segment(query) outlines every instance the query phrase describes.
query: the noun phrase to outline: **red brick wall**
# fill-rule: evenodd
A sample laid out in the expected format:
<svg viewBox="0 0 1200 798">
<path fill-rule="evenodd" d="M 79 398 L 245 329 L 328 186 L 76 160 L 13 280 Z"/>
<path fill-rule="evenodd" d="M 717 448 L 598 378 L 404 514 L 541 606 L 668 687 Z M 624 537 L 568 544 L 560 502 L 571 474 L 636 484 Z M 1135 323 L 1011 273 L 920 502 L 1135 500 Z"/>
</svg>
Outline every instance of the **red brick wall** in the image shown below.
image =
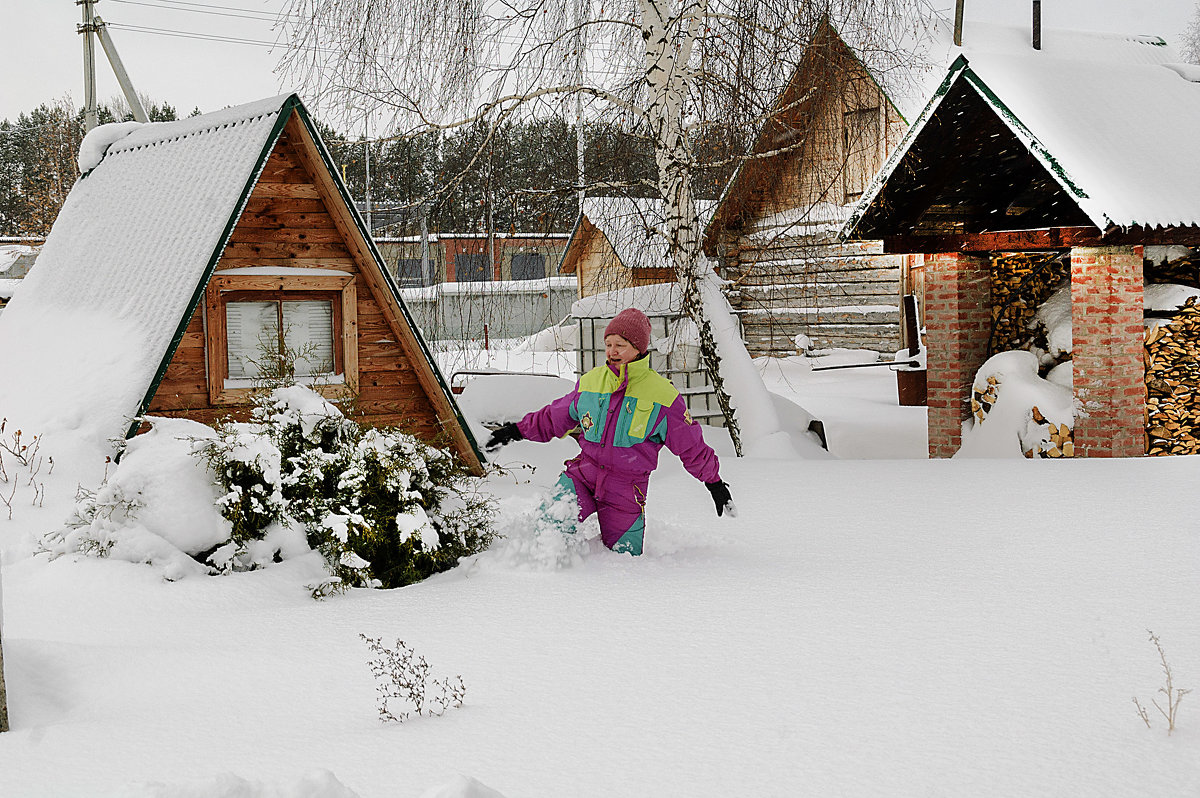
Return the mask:
<svg viewBox="0 0 1200 798">
<path fill-rule="evenodd" d="M 1074 248 L 1071 253 L 1072 313 L 1074 394 L 1078 404 L 1074 430 L 1075 457 L 1137 457 L 1145 454 L 1145 399 L 1142 247 L 1107 247 L 1103 248 Z"/>
<path fill-rule="evenodd" d="M 985 255 L 961 253 L 945 253 L 925 256 L 925 320 L 927 337 L 928 431 L 929 457 L 934 458 L 950 458 L 961 446 L 962 423 L 969 415 L 970 388 L 976 372 L 985 358 L 991 323 L 991 296 L 990 259 Z"/>
</svg>

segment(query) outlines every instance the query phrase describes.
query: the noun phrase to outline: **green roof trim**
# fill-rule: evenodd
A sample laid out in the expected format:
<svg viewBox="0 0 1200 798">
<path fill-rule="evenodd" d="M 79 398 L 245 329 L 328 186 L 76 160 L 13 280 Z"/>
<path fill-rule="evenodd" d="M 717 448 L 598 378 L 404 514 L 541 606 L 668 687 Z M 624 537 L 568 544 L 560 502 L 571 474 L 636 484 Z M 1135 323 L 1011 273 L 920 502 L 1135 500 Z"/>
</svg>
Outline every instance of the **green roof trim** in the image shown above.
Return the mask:
<svg viewBox="0 0 1200 798">
<path fill-rule="evenodd" d="M 337 170 L 333 160 L 306 109 L 297 96 L 296 101 L 297 114 L 310 132 L 323 160 L 373 257 L 385 283 L 395 299 L 438 383 L 470 445 L 482 465 L 488 462 L 435 360 L 419 327 L 415 322 L 386 266 L 385 261 Z"/>
<path fill-rule="evenodd" d="M 1029 150 L 1051 173 L 1067 191 L 1079 199 L 1089 199 L 1088 195 L 1072 178 L 1058 160 L 1014 113 L 1011 109 L 968 65 L 965 71 L 965 79 L 993 109 L 1004 123 L 1025 143 Z"/>
<path fill-rule="evenodd" d="M 1089 199 L 1089 196 L 1067 171 L 1058 159 L 1017 116 L 1012 110 L 971 67 L 965 55 L 959 55 L 950 67 L 948 73 L 903 139 L 869 185 L 838 234 L 839 240 L 845 241 L 850 237 L 941 103 L 959 79 L 965 80 L 983 101 L 1026 147 L 1031 155 L 1040 162 L 1065 191 L 1076 199 L 1081 211 L 1102 229 L 1112 225 L 1113 221 L 1105 215 L 1099 220 L 1077 201 Z"/>
<path fill-rule="evenodd" d="M 243 187 L 237 203 L 230 215 L 189 302 L 187 311 L 183 315 L 152 381 L 126 434 L 126 439 L 133 438 L 140 426 L 140 419 L 148 408 L 162 382 L 192 319 L 209 282 L 259 178 L 293 108 L 302 107 L 299 97 L 293 94 L 286 98 L 279 110 L 276 120 L 257 158 L 254 168 Z"/>
<path fill-rule="evenodd" d="M 904 137 L 872 180 L 838 233 L 838 239 L 844 241 L 848 239 L 907 153 L 918 136 L 961 74 L 969 68 L 965 56 L 960 55 L 950 67 L 946 76 L 906 132 Z"/>
<path fill-rule="evenodd" d="M 481 463 L 486 465 L 487 460 L 482 451 L 433 357 L 424 338 L 406 306 L 364 222 L 337 171 L 331 157 L 312 120 L 298 95 L 292 93 L 282 102 L 275 122 L 221 234 L 162 360 L 126 434 L 126 439 L 133 438 L 140 426 L 139 420 L 148 408 L 161 384 L 203 296 L 207 286 L 269 158 L 294 110 L 309 131 L 323 160 L 371 253 L 386 285 L 395 299 L 438 383 L 470 445 Z"/>
</svg>

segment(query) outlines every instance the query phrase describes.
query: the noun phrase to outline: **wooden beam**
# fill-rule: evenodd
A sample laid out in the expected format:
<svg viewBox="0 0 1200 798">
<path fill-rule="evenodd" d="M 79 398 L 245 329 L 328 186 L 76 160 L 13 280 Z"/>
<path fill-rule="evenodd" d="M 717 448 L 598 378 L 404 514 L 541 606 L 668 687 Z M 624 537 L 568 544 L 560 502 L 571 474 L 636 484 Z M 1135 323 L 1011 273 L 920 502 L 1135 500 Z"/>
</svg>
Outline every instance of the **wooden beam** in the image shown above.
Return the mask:
<svg viewBox="0 0 1200 798">
<path fill-rule="evenodd" d="M 1200 226 L 1194 225 L 1183 227 L 1157 228 L 1148 229 L 1139 225 L 1127 228 L 1111 228 L 1104 234 L 1103 245 L 1179 245 L 1195 247 L 1200 246 Z"/>
<path fill-rule="evenodd" d="M 976 252 L 1066 249 L 1079 246 L 1099 246 L 1107 244 L 1099 229 L 1094 227 L 1067 227 L 1035 230 L 1003 231 L 965 234 L 917 235 L 887 236 L 883 238 L 884 252 L 888 254 L 901 254 L 955 252 Z"/>
<path fill-rule="evenodd" d="M 1028 230 L 1000 231 L 966 234 L 916 235 L 884 236 L 883 241 L 884 254 L 901 254 L 951 252 L 1025 251 L 1072 248 L 1082 246 L 1167 245 L 1200 246 L 1200 226 L 1193 226 L 1149 229 L 1137 226 L 1126 228 L 1113 227 L 1102 233 L 1098 228 L 1089 226 L 1076 226 Z"/>
</svg>

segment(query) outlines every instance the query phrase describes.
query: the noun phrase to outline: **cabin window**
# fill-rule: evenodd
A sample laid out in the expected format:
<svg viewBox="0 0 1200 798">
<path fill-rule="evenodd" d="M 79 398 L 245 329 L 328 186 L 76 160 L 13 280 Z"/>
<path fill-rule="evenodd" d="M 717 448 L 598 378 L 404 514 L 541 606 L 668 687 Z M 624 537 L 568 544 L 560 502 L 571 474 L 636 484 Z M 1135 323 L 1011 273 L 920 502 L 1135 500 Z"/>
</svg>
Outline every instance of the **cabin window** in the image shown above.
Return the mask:
<svg viewBox="0 0 1200 798">
<path fill-rule="evenodd" d="M 311 378 L 320 375 L 331 375 L 340 373 L 335 336 L 334 298 L 287 299 L 282 296 L 268 300 L 253 296 L 241 301 L 227 300 L 225 306 L 228 369 L 227 375 L 230 380 L 262 378 L 279 374 L 282 368 L 293 369 L 296 378 Z"/>
<path fill-rule="evenodd" d="M 250 400 L 250 392 L 262 383 L 285 376 L 313 386 L 332 398 L 357 387 L 357 312 L 353 275 L 303 274 L 284 276 L 234 275 L 220 273 L 211 280 L 206 292 L 206 349 L 210 398 L 214 404 L 241 404 Z"/>
<path fill-rule="evenodd" d="M 844 203 L 849 204 L 858 200 L 880 165 L 878 155 L 881 136 L 879 107 L 869 107 L 845 112 L 843 121 Z"/>
</svg>

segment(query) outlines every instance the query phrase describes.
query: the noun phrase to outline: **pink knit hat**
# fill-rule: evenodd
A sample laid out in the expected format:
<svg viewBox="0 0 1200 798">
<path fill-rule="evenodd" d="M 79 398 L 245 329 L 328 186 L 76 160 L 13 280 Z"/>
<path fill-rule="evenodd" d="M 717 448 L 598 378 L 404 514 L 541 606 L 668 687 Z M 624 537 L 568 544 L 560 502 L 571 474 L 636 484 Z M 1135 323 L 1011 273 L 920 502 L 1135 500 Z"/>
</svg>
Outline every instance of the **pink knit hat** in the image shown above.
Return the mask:
<svg viewBox="0 0 1200 798">
<path fill-rule="evenodd" d="M 604 337 L 615 334 L 623 338 L 636 348 L 639 353 L 646 353 L 650 347 L 651 325 L 649 320 L 644 313 L 634 308 L 627 308 L 619 313 L 605 328 Z"/>
</svg>

